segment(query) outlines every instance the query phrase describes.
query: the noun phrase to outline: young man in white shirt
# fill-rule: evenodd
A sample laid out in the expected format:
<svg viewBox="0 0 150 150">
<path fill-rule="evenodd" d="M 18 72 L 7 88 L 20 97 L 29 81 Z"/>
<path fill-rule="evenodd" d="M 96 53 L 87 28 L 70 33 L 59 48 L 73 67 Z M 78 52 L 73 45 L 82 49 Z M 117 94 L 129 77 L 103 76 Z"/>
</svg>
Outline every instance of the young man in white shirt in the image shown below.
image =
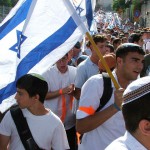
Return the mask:
<svg viewBox="0 0 150 150">
<path fill-rule="evenodd" d="M 44 107 L 43 103 L 48 90 L 48 86 L 46 81 L 40 76 L 36 74 L 27 74 L 18 79 L 17 84 L 16 82 L 17 92 L 15 98 L 26 120 L 34 140 L 40 149 L 49 150 L 54 149 L 52 150 L 56 150 L 69 149 L 69 147 L 64 127 L 61 121 L 51 110 Z M 24 147 L 30 147 L 34 145 L 29 144 L 25 146 L 24 146 L 21 141 L 16 126 L 13 119 L 12 120 L 12 115 L 9 110 L 4 117 L 0 125 L 0 149 L 3 150 L 8 150 L 6 149 L 15 150 L 23 150 L 27 149 Z M 24 142 L 26 143 L 33 138 L 29 138 Z M 35 148 L 28 148 L 29 150 L 33 150 Z"/>
<path fill-rule="evenodd" d="M 75 91 L 74 96 L 76 99 L 77 100 L 81 99 L 80 98 L 81 89 L 83 85 L 86 81 L 89 78 L 94 75 L 99 73 L 99 69 L 98 64 L 99 58 L 91 43 L 89 43 L 89 46 L 92 52 L 91 56 L 84 61 L 79 64 L 77 68 L 77 72 L 75 80 Z M 100 54 L 105 55 L 106 51 L 106 43 L 107 39 L 105 35 L 101 35 L 97 34 L 99 35 L 93 35 L 93 41 L 96 43 L 98 50 L 102 53 Z"/>
<path fill-rule="evenodd" d="M 138 79 L 130 84 L 125 91 L 123 95 L 124 101 L 122 107 L 122 112 L 123 114 L 126 127 L 126 132 L 124 136 L 120 137 L 111 143 L 106 149 L 107 150 L 117 150 L 115 149 L 122 150 L 149 150 L 150 148 L 150 108 L 149 110 L 150 102 L 150 76 L 146 76 L 148 77 L 145 77 Z"/>
<path fill-rule="evenodd" d="M 122 94 L 124 90 L 128 85 L 131 81 L 137 79 L 137 78 L 143 67 L 144 53 L 143 49 L 139 46 L 135 44 L 127 43 L 129 44 L 123 44 L 119 46 L 116 52 L 116 67 L 113 73 L 114 76 L 121 88 L 122 89 L 116 90 L 112 82 L 113 93 L 110 99 L 104 107 L 100 111 L 96 112 L 96 111 L 100 104 L 100 100 L 102 96 L 104 87 L 102 75 L 100 74 L 93 76 L 87 80 L 83 86 L 80 99 L 79 106 L 76 117 L 77 119 L 76 127 L 78 132 L 82 134 L 84 133 L 81 144 L 79 146 L 79 150 L 103 150 L 114 140 L 124 134 L 125 128 L 123 118 L 121 111 L 119 111 L 122 103 Z"/>
<path fill-rule="evenodd" d="M 73 100 L 74 100 L 73 96 L 74 86 L 74 82 L 76 74 L 76 67 L 70 66 L 68 64 L 68 54 L 67 54 L 61 58 L 61 59 L 57 61 L 55 65 L 51 67 L 45 72 L 41 75 L 44 77 L 48 84 L 48 92 L 46 96 L 46 99 L 44 103 L 45 107 L 50 108 L 62 121 L 65 127 L 66 132 L 67 134 L 68 140 L 70 147 L 71 150 L 75 150 L 77 146 L 76 138 L 75 121 L 75 114 L 73 114 L 72 109 Z"/>
</svg>

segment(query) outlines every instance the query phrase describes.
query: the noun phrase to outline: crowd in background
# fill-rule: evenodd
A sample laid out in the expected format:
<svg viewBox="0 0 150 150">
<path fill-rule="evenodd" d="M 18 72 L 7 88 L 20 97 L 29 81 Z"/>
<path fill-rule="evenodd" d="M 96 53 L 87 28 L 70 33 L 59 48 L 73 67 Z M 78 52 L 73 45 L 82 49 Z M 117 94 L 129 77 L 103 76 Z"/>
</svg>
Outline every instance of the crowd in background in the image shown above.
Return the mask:
<svg viewBox="0 0 150 150">
<path fill-rule="evenodd" d="M 93 46 L 86 36 L 84 37 L 82 41 L 77 42 L 75 46 L 42 75 L 48 84 L 48 92 L 45 97 L 44 106 L 56 114 L 60 119 L 64 126 L 64 130 L 67 132 L 65 136 L 63 131 L 59 132 L 55 132 L 55 134 L 61 133 L 61 137 L 55 136 L 55 140 L 59 143 L 61 139 L 67 136 L 67 139 L 62 140 L 58 147 L 61 150 L 69 148 L 66 142 L 68 138 L 69 147 L 72 150 L 80 149 L 78 150 L 104 150 L 111 142 L 119 137 L 124 135 L 125 131 L 124 119 L 120 110 L 123 100 L 122 96 L 124 91 L 132 81 L 138 78 L 150 75 L 150 28 L 141 28 L 134 30 L 134 28 L 130 28 L 126 31 L 117 27 L 112 29 L 108 28 L 104 29 L 98 28 L 97 33 L 92 36 L 93 40 L 106 61 L 114 76 L 121 88 L 115 90 L 114 84 L 112 85 L 113 91 L 110 99 L 102 109 L 98 111 L 97 110 L 100 104 L 100 100 L 103 94 L 104 90 L 103 78 L 102 73 L 107 72 L 102 62 L 99 58 Z M 6 119 L 3 119 L 1 125 L 0 133 L 10 137 L 9 132 L 12 129 L 5 129 L 5 123 Z M 54 118 L 54 123 L 61 124 L 58 120 Z M 54 150 L 57 146 L 52 142 L 52 147 Z M 44 149 L 43 143 L 39 142 L 40 146 Z M 55 129 L 63 130 L 61 125 L 58 125 L 61 127 Z M 19 105 L 19 98 L 15 97 L 18 103 Z M 24 109 L 26 108 L 30 110 L 27 104 Z M 52 121 L 50 126 L 54 126 Z M 45 126 L 46 130 L 48 130 L 48 126 Z M 10 118 L 7 114 L 7 119 L 11 119 Z M 43 112 L 48 113 L 45 109 Z M 49 138 L 47 134 L 45 138 Z M 27 116 L 31 117 L 28 113 Z M 15 147 L 17 143 L 13 145 Z"/>
</svg>

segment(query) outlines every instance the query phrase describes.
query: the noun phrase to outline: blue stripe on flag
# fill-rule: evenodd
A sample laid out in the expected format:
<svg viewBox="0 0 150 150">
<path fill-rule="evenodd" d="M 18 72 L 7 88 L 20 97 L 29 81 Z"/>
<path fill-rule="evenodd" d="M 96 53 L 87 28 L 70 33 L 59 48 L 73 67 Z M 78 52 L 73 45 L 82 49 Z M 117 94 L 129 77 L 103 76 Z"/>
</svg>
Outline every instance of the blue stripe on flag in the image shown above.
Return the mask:
<svg viewBox="0 0 150 150">
<path fill-rule="evenodd" d="M 93 14 L 92 5 L 91 0 L 86 0 L 86 13 L 87 23 L 90 30 L 91 24 L 92 26 Z"/>
<path fill-rule="evenodd" d="M 25 57 L 23 59 L 20 63 L 17 68 L 17 71 L 15 81 L 9 84 L 5 87 L 0 90 L 0 102 L 1 102 L 5 99 L 14 94 L 15 94 L 16 90 L 16 83 L 17 79 L 21 77 L 23 75 L 29 72 L 31 68 L 32 68 L 39 62 L 47 55 L 58 47 L 66 41 L 73 33 L 77 27 L 77 26 L 72 18 L 72 16 L 66 23 L 65 25 L 64 25 L 57 31 L 49 37 L 36 47 Z M 59 40 L 57 39 L 61 37 L 62 37 L 61 40 Z M 58 42 L 55 42 L 56 41 Z"/>
<path fill-rule="evenodd" d="M 15 15 L 0 27 L 0 40 L 5 36 L 17 26 L 26 19 L 26 17 L 28 13 L 28 11 L 30 7 L 32 0 L 26 0 L 18 10 Z"/>
</svg>

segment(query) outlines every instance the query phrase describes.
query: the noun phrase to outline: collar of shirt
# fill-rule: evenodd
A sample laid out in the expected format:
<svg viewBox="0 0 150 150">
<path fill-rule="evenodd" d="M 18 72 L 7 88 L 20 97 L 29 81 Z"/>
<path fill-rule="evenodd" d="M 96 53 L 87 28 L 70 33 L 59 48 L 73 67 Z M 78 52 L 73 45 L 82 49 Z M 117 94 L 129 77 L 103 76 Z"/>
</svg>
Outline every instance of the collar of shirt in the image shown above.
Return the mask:
<svg viewBox="0 0 150 150">
<path fill-rule="evenodd" d="M 117 75 L 116 74 L 116 70 L 114 69 L 112 73 L 114 77 L 119 85 L 119 87 L 121 87 L 118 81 Z M 113 88 L 115 88 L 113 81 L 111 79 L 112 87 Z"/>
<path fill-rule="evenodd" d="M 62 74 L 59 70 L 58 69 L 56 64 L 55 63 L 54 67 L 57 71 L 57 72 Z M 69 68 L 69 66 L 67 70 L 65 73 L 62 73 L 65 74 L 68 72 Z"/>
<path fill-rule="evenodd" d="M 89 57 L 85 60 L 88 61 L 89 64 L 94 65 L 98 67 L 98 65 L 97 65 L 91 61 L 90 57 Z"/>
<path fill-rule="evenodd" d="M 137 141 L 127 130 L 124 136 L 126 145 L 132 150 L 148 150 L 138 141 Z"/>
</svg>

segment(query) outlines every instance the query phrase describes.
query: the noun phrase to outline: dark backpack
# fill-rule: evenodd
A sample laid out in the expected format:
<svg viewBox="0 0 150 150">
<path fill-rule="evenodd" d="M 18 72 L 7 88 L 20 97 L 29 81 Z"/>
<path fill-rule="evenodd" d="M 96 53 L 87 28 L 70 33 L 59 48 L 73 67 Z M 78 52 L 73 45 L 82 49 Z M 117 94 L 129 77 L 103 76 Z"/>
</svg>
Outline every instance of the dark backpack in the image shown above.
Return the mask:
<svg viewBox="0 0 150 150">
<path fill-rule="evenodd" d="M 112 95 L 113 89 L 111 83 L 111 79 L 108 74 L 109 73 L 102 73 L 103 80 L 104 86 L 104 88 L 102 96 L 100 99 L 100 104 L 96 111 L 97 112 L 101 110 L 107 103 L 110 99 Z M 80 141 L 82 141 L 83 133 L 80 137 Z"/>
<path fill-rule="evenodd" d="M 15 105 L 17 106 L 14 106 L 14 107 L 10 109 L 11 115 L 13 119 L 17 129 L 19 135 L 23 145 L 25 149 L 26 150 L 43 150 L 41 149 L 40 149 L 36 143 L 33 138 L 27 122 L 26 119 L 23 115 L 22 110 L 18 107 L 20 106 Z"/>
<path fill-rule="evenodd" d="M 113 89 L 111 83 L 111 79 L 108 74 L 109 73 L 102 73 L 103 80 L 104 84 L 104 88 L 102 96 L 100 100 L 100 104 L 96 111 L 97 112 L 103 108 L 107 103 L 110 99 L 112 95 Z"/>
</svg>

